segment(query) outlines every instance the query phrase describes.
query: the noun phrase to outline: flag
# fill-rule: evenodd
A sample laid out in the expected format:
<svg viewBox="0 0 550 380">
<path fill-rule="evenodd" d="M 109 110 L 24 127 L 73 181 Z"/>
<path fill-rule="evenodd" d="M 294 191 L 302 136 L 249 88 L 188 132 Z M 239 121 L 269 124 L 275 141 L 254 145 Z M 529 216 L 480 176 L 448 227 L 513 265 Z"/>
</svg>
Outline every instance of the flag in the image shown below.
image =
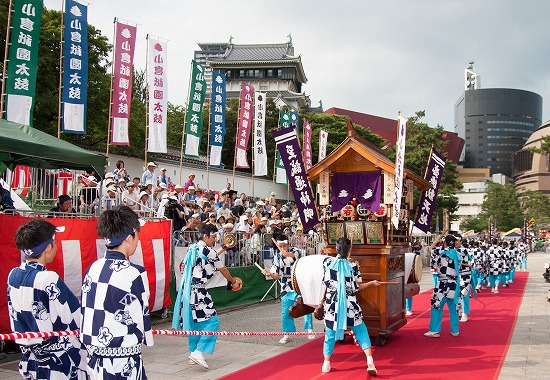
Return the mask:
<svg viewBox="0 0 550 380">
<path fill-rule="evenodd" d="M 290 113 L 288 113 L 283 110 L 281 110 L 279 114 L 279 129 L 285 129 L 291 127 L 291 124 Z"/>
<path fill-rule="evenodd" d="M 200 142 L 202 135 L 202 112 L 204 100 L 206 92 L 206 82 L 204 78 L 204 68 L 193 60 L 192 63 L 192 75 L 191 86 L 189 90 L 188 105 L 186 120 L 185 139 L 185 155 L 191 157 L 199 157 Z"/>
<path fill-rule="evenodd" d="M 147 40 L 148 50 L 148 88 L 149 92 L 148 102 L 149 108 L 148 112 L 149 116 L 148 125 L 148 144 L 147 151 L 152 152 L 167 153 L 167 112 L 168 94 L 167 69 L 167 42 L 148 36 Z"/>
<path fill-rule="evenodd" d="M 319 145 L 319 158 L 318 162 L 322 161 L 326 156 L 327 143 L 328 139 L 328 134 L 326 131 L 320 130 Z"/>
<path fill-rule="evenodd" d="M 32 126 L 32 120 L 38 63 L 38 53 L 41 19 L 43 6 L 41 0 L 14 0 L 13 7 L 11 38 L 8 59 L 8 65 L 5 90 L 6 96 L 6 120 L 17 123 Z"/>
<path fill-rule="evenodd" d="M 364 208 L 376 213 L 380 208 L 381 182 L 381 175 L 379 171 L 374 172 L 333 173 L 332 182 L 332 212 L 336 212 L 340 210 L 355 196 L 357 200 Z"/>
<path fill-rule="evenodd" d="M 86 134 L 86 113 L 88 81 L 88 37 L 87 6 L 79 3 L 74 0 L 66 0 L 65 8 L 63 38 L 62 83 L 62 131 L 66 133 L 82 134 Z"/>
<path fill-rule="evenodd" d="M 425 233 L 429 233 L 430 226 L 436 203 L 437 195 L 444 169 L 446 160 L 443 156 L 433 149 L 432 149 L 424 178 L 429 182 L 431 186 L 430 189 L 423 191 L 419 202 L 414 224 L 415 228 L 416 227 Z M 410 192 L 413 189 L 409 189 Z"/>
<path fill-rule="evenodd" d="M 117 21 L 115 29 L 114 57 L 111 114 L 112 115 L 111 126 L 110 144 L 115 145 L 130 145 L 129 136 L 129 128 L 130 112 L 132 96 L 133 63 L 136 35 L 137 30 L 136 27 L 124 24 Z"/>
<path fill-rule="evenodd" d="M 291 127 L 295 129 L 299 135 L 299 126 L 298 119 L 299 121 L 299 116 L 298 112 L 294 111 L 290 111 L 289 114 L 290 123 L 290 127 Z"/>
<path fill-rule="evenodd" d="M 311 141 L 312 133 L 312 128 L 308 121 L 304 119 L 303 136 L 303 155 L 304 155 L 303 159 L 305 166 L 306 170 L 308 170 L 313 166 L 312 161 L 312 145 Z"/>
<path fill-rule="evenodd" d="M 268 174 L 267 165 L 267 156 L 265 140 L 265 123 L 266 93 L 255 92 L 255 104 L 254 108 L 255 112 L 254 133 L 254 139 L 253 143 L 254 149 L 254 176 L 264 176 Z"/>
<path fill-rule="evenodd" d="M 407 119 L 399 115 L 398 118 L 398 126 L 399 130 L 397 142 L 397 146 L 395 170 L 395 183 L 393 209 L 391 220 L 395 228 L 398 229 L 399 217 L 403 187 L 403 176 L 405 152 L 406 136 L 406 125 Z"/>
<path fill-rule="evenodd" d="M 253 98 L 254 94 L 254 87 L 242 81 L 241 87 L 240 104 L 240 109 L 238 123 L 238 128 L 236 142 L 235 155 L 236 163 L 235 168 L 249 168 L 247 157 L 247 149 L 249 140 L 252 121 L 254 110 Z"/>
<path fill-rule="evenodd" d="M 210 144 L 209 165 L 215 167 L 220 167 L 222 163 L 222 152 L 226 130 L 225 122 L 226 106 L 226 75 L 213 70 L 212 75 L 212 88 L 211 115 Z"/>
<path fill-rule="evenodd" d="M 275 182 L 279 184 L 288 184 L 288 181 L 283 161 L 279 152 L 276 148 L 275 165 L 276 170 L 275 175 Z"/>
<path fill-rule="evenodd" d="M 319 223 L 319 221 L 316 204 L 308 180 L 305 168 L 302 159 L 302 155 L 296 131 L 293 129 L 283 129 L 272 132 L 285 169 L 287 176 L 290 180 L 290 187 L 292 190 L 295 202 L 299 212 L 301 222 L 305 233 Z"/>
<path fill-rule="evenodd" d="M 80 297 L 83 278 L 89 266 L 99 258 L 103 257 L 106 250 L 104 239 L 98 237 L 96 230 L 97 219 L 74 219 L 52 218 L 47 220 L 57 226 L 65 226 L 65 231 L 56 233 L 57 253 L 53 262 L 48 265 L 48 269 L 57 272 L 75 296 Z M 169 290 L 170 286 L 170 267 L 171 221 L 148 222 L 140 228 L 139 241 L 136 251 L 130 258 L 131 262 L 143 266 L 147 272 L 150 292 L 149 307 L 152 312 L 171 305 Z M 10 232 L 10 238 L 2 241 L 0 250 L 4 264 L 0 270 L 0 281 L 5 284 L 10 270 L 20 264 L 20 253 L 16 248 L 13 235 L 19 226 L 29 221 L 28 217 L 5 215 L 0 215 L 0 222 L 6 232 Z M 0 307 L 0 325 L 7 326 L 3 322 L 7 315 L 7 311 Z M 5 292 L 0 292 L 0 304 L 7 305 Z"/>
</svg>

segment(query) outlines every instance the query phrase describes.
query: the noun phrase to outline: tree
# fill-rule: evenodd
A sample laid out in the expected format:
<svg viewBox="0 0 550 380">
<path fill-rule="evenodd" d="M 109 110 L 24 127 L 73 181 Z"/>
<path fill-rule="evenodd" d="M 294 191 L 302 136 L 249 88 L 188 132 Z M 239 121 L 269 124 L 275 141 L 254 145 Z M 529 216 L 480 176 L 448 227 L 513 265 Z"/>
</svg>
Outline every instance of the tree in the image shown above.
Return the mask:
<svg viewBox="0 0 550 380">
<path fill-rule="evenodd" d="M 523 210 L 523 217 L 529 220 L 535 219 L 538 226 L 543 227 L 548 227 L 550 224 L 550 216 L 547 214 L 550 209 L 550 199 L 540 191 L 526 191 L 519 194 L 519 201 Z"/>
<path fill-rule="evenodd" d="M 487 228 L 490 219 L 494 222 L 495 228 L 501 231 L 507 231 L 511 229 L 523 226 L 523 214 L 521 205 L 517 194 L 515 185 L 511 184 L 503 185 L 492 182 L 488 182 L 487 194 L 482 205 L 482 210 L 477 217 L 469 219 L 464 225 L 465 229 L 476 229 L 482 227 Z"/>
<path fill-rule="evenodd" d="M 61 29 L 61 12 L 44 8 L 41 22 L 36 93 L 35 98 L 35 108 L 33 114 L 33 127 L 52 135 L 57 136 L 59 69 L 60 37 Z M 106 73 L 110 65 L 108 59 L 111 46 L 107 43 L 107 39 L 95 26 L 88 24 L 88 31 L 89 48 L 88 53 L 89 66 L 88 71 L 87 133 L 85 135 L 63 134 L 62 138 L 70 142 L 86 146 L 105 146 L 108 121 L 108 114 L 110 83 L 110 76 Z M 0 56 L 4 56 L 5 47 L 8 1 L 0 0 Z"/>
<path fill-rule="evenodd" d="M 540 147 L 536 148 L 530 148 L 529 151 L 533 153 L 536 153 L 544 155 L 550 154 L 550 135 L 547 135 L 542 137 Z"/>
<path fill-rule="evenodd" d="M 462 230 L 466 231 L 471 230 L 479 232 L 486 230 L 487 230 L 488 226 L 488 222 L 489 221 L 484 218 L 480 218 L 479 216 L 472 217 L 474 216 L 468 216 L 470 217 L 466 217 L 461 221 L 460 225 Z"/>
<path fill-rule="evenodd" d="M 407 134 L 404 166 L 418 175 L 424 177 L 432 147 L 445 157 L 445 146 L 449 143 L 443 139 L 444 128 L 440 125 L 432 129 L 428 124 L 421 122 L 421 118 L 425 116 L 425 111 L 419 111 L 407 121 Z M 436 202 L 436 205 L 432 219 L 432 229 L 438 229 L 435 225 L 437 219 L 443 220 L 443 210 L 447 209 L 452 220 L 453 218 L 452 214 L 458 210 L 458 198 L 455 196 L 456 190 L 462 188 L 462 184 L 458 180 L 457 168 L 456 164 L 447 159 L 441 181 Z M 388 149 L 388 154 L 391 159 L 395 161 L 396 150 L 395 146 Z M 420 191 L 415 189 L 414 198 L 416 205 L 420 198 Z"/>
</svg>

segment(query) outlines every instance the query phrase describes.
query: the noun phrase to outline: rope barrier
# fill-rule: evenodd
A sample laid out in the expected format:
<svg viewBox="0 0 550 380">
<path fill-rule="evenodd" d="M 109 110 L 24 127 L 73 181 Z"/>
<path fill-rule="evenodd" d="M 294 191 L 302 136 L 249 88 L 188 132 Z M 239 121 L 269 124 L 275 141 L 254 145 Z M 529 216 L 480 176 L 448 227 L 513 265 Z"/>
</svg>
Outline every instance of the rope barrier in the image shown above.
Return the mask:
<svg viewBox="0 0 550 380">
<path fill-rule="evenodd" d="M 282 336 L 286 335 L 291 336 L 316 335 L 324 335 L 324 332 L 245 332 L 223 331 L 212 332 L 214 331 L 178 330 L 163 330 L 153 329 L 152 333 L 156 335 L 188 336 L 206 335 L 211 336 Z M 80 335 L 80 330 L 73 330 L 71 331 L 41 332 L 13 333 L 9 334 L 0 334 L 0 340 L 30 339 L 33 338 L 48 338 L 61 336 Z"/>
</svg>

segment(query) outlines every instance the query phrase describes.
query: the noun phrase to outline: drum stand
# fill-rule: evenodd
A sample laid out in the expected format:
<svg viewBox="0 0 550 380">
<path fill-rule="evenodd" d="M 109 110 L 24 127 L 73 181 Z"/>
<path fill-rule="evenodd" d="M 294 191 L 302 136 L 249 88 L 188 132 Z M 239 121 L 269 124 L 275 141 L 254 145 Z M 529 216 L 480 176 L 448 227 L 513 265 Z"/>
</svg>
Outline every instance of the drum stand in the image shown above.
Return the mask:
<svg viewBox="0 0 550 380">
<path fill-rule="evenodd" d="M 263 302 L 265 298 L 269 295 L 271 297 L 275 300 L 279 298 L 277 287 L 280 286 L 282 289 L 282 282 L 281 284 L 280 280 L 274 280 L 273 283 L 263 296 L 259 302 Z M 270 294 L 270 293 L 273 287 L 274 289 L 274 295 Z"/>
</svg>

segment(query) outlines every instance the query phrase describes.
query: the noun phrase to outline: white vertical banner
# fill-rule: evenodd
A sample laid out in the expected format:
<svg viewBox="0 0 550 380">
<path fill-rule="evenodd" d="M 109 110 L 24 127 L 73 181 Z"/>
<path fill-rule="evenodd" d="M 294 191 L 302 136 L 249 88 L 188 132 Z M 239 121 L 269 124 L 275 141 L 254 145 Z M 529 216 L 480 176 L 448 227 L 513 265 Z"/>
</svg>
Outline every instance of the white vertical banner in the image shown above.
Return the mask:
<svg viewBox="0 0 550 380">
<path fill-rule="evenodd" d="M 329 192 L 330 184 L 330 172 L 328 171 L 324 171 L 320 173 L 319 178 L 319 186 L 318 190 L 319 194 L 319 205 L 326 205 L 330 204 L 330 190 Z"/>
<path fill-rule="evenodd" d="M 148 125 L 148 145 L 147 150 L 151 152 L 167 153 L 167 140 L 166 136 L 167 132 L 167 102 L 168 96 L 167 78 L 166 74 L 167 70 L 167 42 L 159 40 L 153 37 L 148 36 L 147 42 L 148 46 L 148 72 L 149 108 L 148 112 L 149 116 Z"/>
<path fill-rule="evenodd" d="M 391 220 L 395 228 L 398 229 L 399 217 L 403 187 L 404 158 L 405 158 L 406 129 L 407 118 L 403 117 L 399 113 L 398 118 L 398 127 L 399 129 L 397 143 L 396 161 L 395 168 L 395 186 L 393 200 L 393 211 Z"/>
<path fill-rule="evenodd" d="M 320 130 L 319 145 L 319 162 L 323 160 L 326 156 L 327 142 L 328 138 L 328 134 L 326 131 Z"/>
<path fill-rule="evenodd" d="M 265 141 L 265 119 L 266 97 L 266 93 L 255 92 L 254 97 L 254 102 L 255 106 L 254 109 L 255 113 L 253 133 L 254 164 L 254 176 L 264 176 L 268 174 L 267 165 L 267 155 Z"/>
<path fill-rule="evenodd" d="M 388 205 L 393 204 L 393 200 L 395 189 L 395 176 L 392 174 L 384 171 L 383 173 L 384 177 L 384 182 L 383 203 Z"/>
</svg>

